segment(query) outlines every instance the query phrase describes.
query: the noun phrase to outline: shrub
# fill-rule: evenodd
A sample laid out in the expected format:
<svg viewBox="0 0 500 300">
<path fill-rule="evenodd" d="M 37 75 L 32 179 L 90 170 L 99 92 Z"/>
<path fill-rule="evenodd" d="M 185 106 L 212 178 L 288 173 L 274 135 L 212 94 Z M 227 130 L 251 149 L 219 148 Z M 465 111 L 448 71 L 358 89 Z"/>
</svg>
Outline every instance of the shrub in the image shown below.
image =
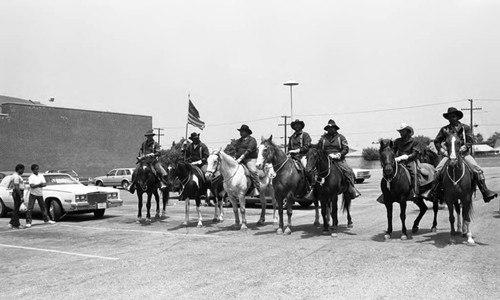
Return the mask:
<svg viewBox="0 0 500 300">
<path fill-rule="evenodd" d="M 362 151 L 362 157 L 367 161 L 375 161 L 380 159 L 380 157 L 378 149 L 376 148 L 368 147 L 370 148 L 364 148 Z"/>
</svg>

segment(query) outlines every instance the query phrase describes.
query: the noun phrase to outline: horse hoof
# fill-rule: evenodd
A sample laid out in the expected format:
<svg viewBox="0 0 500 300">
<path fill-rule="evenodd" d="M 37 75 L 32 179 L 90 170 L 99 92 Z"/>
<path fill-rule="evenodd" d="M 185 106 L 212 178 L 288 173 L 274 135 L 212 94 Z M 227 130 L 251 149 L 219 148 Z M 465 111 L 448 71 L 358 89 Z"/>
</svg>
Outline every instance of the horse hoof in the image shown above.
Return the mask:
<svg viewBox="0 0 500 300">
<path fill-rule="evenodd" d="M 332 234 L 331 232 L 331 237 L 333 238 L 337 238 L 338 237 L 338 233 L 333 232 Z"/>
<path fill-rule="evenodd" d="M 180 225 L 187 227 L 188 223 L 185 221 Z"/>
<path fill-rule="evenodd" d="M 202 223 L 198 223 L 197 226 L 197 228 L 202 228 L 203 226 L 203 224 Z"/>
<path fill-rule="evenodd" d="M 285 230 L 284 234 L 286 235 L 290 235 L 292 232 L 290 228 L 288 226 Z"/>
<path fill-rule="evenodd" d="M 353 228 L 353 223 L 349 223 L 347 226 L 347 228 Z"/>
<path fill-rule="evenodd" d="M 412 229 L 412 233 L 417 233 L 419 229 L 418 227 L 413 227 Z"/>
<path fill-rule="evenodd" d="M 249 228 L 245 225 L 247 224 L 242 224 L 240 230 L 240 231 L 244 231 L 248 229 Z"/>
<path fill-rule="evenodd" d="M 146 223 L 151 223 L 152 222 L 150 218 L 147 218 L 146 221 Z"/>
<path fill-rule="evenodd" d="M 217 223 L 218 221 L 218 219 L 217 218 L 213 218 L 212 221 L 212 223 Z"/>
<path fill-rule="evenodd" d="M 318 221 L 316 221 L 312 224 L 316 227 L 319 227 L 320 226 L 320 222 Z"/>
<path fill-rule="evenodd" d="M 475 241 L 471 238 L 468 238 L 467 243 L 470 245 L 475 245 Z"/>
<path fill-rule="evenodd" d="M 283 230 L 280 228 L 277 229 L 277 234 L 279 235 L 283 235 Z"/>
<path fill-rule="evenodd" d="M 265 221 L 263 220 L 259 220 L 257 223 L 258 226 L 261 226 L 265 225 Z"/>
<path fill-rule="evenodd" d="M 401 238 L 401 240 L 407 240 L 408 239 L 407 235 L 402 235 Z"/>
<path fill-rule="evenodd" d="M 155 217 L 155 219 L 158 219 L 156 220 L 160 219 L 160 215 L 158 214 L 156 214 Z"/>
<path fill-rule="evenodd" d="M 390 234 L 385 234 L 384 237 L 385 240 L 390 240 L 391 237 Z"/>
<path fill-rule="evenodd" d="M 136 222 L 138 224 L 140 224 L 141 223 L 141 219 L 137 219 Z"/>
<path fill-rule="evenodd" d="M 437 232 L 437 228 L 436 227 L 432 227 L 431 230 L 431 232 Z"/>
</svg>

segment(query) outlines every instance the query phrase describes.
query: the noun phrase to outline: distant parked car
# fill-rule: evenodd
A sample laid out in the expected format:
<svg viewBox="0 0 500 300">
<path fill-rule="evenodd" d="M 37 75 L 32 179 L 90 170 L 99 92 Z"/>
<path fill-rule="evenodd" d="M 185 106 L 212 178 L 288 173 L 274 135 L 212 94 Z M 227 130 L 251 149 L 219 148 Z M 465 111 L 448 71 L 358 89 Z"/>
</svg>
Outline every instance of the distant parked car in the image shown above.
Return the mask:
<svg viewBox="0 0 500 300">
<path fill-rule="evenodd" d="M 366 180 L 364 179 L 369 179 L 371 176 L 370 171 L 366 169 L 361 169 L 353 168 L 353 169 L 355 176 L 355 182 L 358 183 L 362 183 Z"/>
<path fill-rule="evenodd" d="M 43 173 L 47 186 L 43 188 L 43 196 L 46 206 L 49 211 L 49 215 L 52 220 L 58 221 L 67 214 L 72 213 L 89 213 L 93 212 L 96 218 L 101 218 L 104 214 L 106 209 L 123 205 L 119 190 L 113 188 L 105 187 L 85 186 L 77 181 L 70 175 L 63 173 Z M 13 183 L 12 182 L 12 175 L 7 175 L 0 183 L 0 217 L 6 217 L 8 211 L 13 210 L 14 204 L 12 196 Z M 22 176 L 26 183 L 30 174 L 23 174 Z M 28 199 L 29 188 L 26 188 L 24 198 Z M 38 205 L 34 205 L 34 212 L 40 212 Z"/>
<path fill-rule="evenodd" d="M 130 184 L 132 175 L 134 168 L 117 168 L 110 171 L 104 176 L 99 176 L 94 178 L 94 184 L 98 186 L 111 186 L 115 187 L 120 186 L 124 189 L 127 189 Z"/>
<path fill-rule="evenodd" d="M 0 181 L 5 177 L 9 175 L 11 175 L 15 172 L 13 171 L 0 171 Z"/>
<path fill-rule="evenodd" d="M 71 169 L 63 169 L 59 170 L 49 170 L 44 173 L 63 173 L 67 174 L 71 176 L 81 183 L 85 185 L 87 185 L 93 182 L 93 178 L 91 177 L 82 177 L 78 175 L 78 173 Z"/>
</svg>

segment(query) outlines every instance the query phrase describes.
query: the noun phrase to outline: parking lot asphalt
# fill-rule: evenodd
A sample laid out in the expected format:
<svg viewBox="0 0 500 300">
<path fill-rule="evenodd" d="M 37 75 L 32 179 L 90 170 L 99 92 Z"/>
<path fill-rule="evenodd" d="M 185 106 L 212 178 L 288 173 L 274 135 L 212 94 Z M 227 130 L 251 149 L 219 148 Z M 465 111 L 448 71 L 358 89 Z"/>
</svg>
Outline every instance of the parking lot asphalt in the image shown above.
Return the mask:
<svg viewBox="0 0 500 300">
<path fill-rule="evenodd" d="M 56 225 L 44 225 L 40 218 L 35 219 L 31 229 L 11 230 L 7 228 L 8 218 L 0 218 L 0 299 L 191 299 L 195 298 L 212 299 L 392 299 L 399 298 L 451 299 L 496 299 L 500 282 L 499 260 L 500 246 L 500 219 L 498 198 L 487 204 L 483 202 L 479 192 L 474 202 L 474 217 L 471 228 L 477 245 L 468 245 L 462 237 L 449 237 L 448 209 L 440 209 L 438 215 L 438 232 L 431 232 L 432 210 L 428 211 L 421 222 L 419 232 L 402 242 L 399 208 L 395 206 L 393 221 L 394 237 L 388 241 L 384 241 L 384 232 L 387 226 L 385 207 L 374 201 L 380 193 L 381 170 L 373 170 L 371 179 L 357 186 L 363 195 L 353 201 L 351 211 L 355 227 L 347 228 L 345 215 L 339 213 L 339 235 L 335 238 L 322 234 L 322 229 L 314 226 L 314 208 L 294 206 L 291 236 L 278 236 L 272 220 L 272 208 L 268 206 L 265 226 L 256 226 L 261 207 L 253 206 L 246 208 L 249 230 L 241 231 L 233 225 L 234 217 L 232 208 L 225 208 L 225 222 L 213 224 L 214 207 L 201 206 L 204 227 L 196 227 L 196 211 L 192 200 L 188 227 L 180 225 L 184 219 L 184 202 L 171 198 L 165 219 L 136 223 L 137 207 L 136 196 L 122 190 L 123 206 L 107 210 L 102 219 L 94 219 L 93 214 L 67 216 Z M 500 168 L 485 168 L 486 178 L 490 189 L 500 191 Z M 406 227 L 410 228 L 418 212 L 416 204 L 408 203 Z"/>
</svg>

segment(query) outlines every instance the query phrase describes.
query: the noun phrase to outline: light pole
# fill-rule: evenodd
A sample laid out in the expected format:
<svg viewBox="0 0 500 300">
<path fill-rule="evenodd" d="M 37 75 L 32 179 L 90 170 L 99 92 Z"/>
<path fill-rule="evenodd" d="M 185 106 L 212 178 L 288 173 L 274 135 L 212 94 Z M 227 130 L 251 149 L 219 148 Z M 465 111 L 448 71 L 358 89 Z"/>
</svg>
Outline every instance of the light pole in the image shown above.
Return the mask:
<svg viewBox="0 0 500 300">
<path fill-rule="evenodd" d="M 290 104 L 291 110 L 290 119 L 293 120 L 293 108 L 292 87 L 298 85 L 299 83 L 293 80 L 290 80 L 282 84 L 290 87 Z"/>
</svg>

